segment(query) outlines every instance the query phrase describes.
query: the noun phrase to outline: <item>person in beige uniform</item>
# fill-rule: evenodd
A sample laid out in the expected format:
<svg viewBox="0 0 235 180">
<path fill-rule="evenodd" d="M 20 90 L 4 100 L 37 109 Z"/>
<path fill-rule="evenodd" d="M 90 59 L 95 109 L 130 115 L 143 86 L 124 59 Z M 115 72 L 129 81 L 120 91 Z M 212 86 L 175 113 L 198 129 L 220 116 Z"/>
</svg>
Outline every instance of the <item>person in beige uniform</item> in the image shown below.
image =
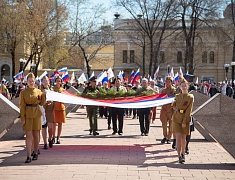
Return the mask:
<svg viewBox="0 0 235 180">
<path fill-rule="evenodd" d="M 48 129 L 49 138 L 48 136 L 49 147 L 52 148 L 53 146 L 52 138 L 53 134 L 54 120 L 54 115 L 53 111 L 54 109 L 54 105 L 53 101 L 47 101 L 44 106 L 46 117 L 46 118 Z M 47 76 L 44 76 L 42 79 L 42 89 L 51 90 L 52 90 L 49 86 L 49 80 Z"/>
<path fill-rule="evenodd" d="M 27 82 L 28 88 L 27 88 L 20 93 L 20 115 L 22 123 L 23 129 L 26 133 L 26 140 L 27 158 L 25 162 L 26 163 L 30 163 L 31 161 L 30 154 L 31 156 L 31 146 L 33 141 L 34 147 L 34 152 L 32 160 L 37 160 L 38 158 L 38 153 L 37 155 L 39 143 L 39 133 L 42 127 L 41 116 L 42 116 L 42 112 L 40 109 L 39 105 L 43 106 L 46 100 L 46 95 L 45 97 L 46 92 L 44 90 L 43 92 L 35 87 L 35 77 L 31 72 L 27 77 Z"/>
<path fill-rule="evenodd" d="M 180 88 L 182 92 L 182 93 L 176 95 L 175 97 L 175 101 L 172 105 L 174 110 L 174 113 L 172 117 L 172 130 L 175 134 L 176 138 L 176 143 L 177 151 L 179 159 L 179 163 L 184 163 L 185 161 L 185 155 L 186 139 L 186 135 L 190 135 L 190 124 L 192 109 L 194 100 L 194 96 L 193 95 L 188 93 L 188 83 L 186 80 L 182 80 L 180 84 Z"/>
<path fill-rule="evenodd" d="M 171 104 L 167 104 L 162 106 L 160 114 L 160 119 L 162 123 L 163 133 L 164 138 L 161 141 L 161 143 L 163 143 L 167 142 L 167 144 L 170 144 L 170 140 L 172 135 L 171 126 L 172 122 L 171 117 L 172 119 L 173 110 Z M 167 78 L 166 76 L 166 88 L 162 89 L 161 93 L 166 94 L 170 97 L 170 96 L 173 97 L 175 96 L 175 92 L 176 90 L 172 85 L 172 81 L 173 81 L 172 77 L 168 76 Z M 167 124 L 169 124 L 168 129 L 167 131 Z"/>
</svg>

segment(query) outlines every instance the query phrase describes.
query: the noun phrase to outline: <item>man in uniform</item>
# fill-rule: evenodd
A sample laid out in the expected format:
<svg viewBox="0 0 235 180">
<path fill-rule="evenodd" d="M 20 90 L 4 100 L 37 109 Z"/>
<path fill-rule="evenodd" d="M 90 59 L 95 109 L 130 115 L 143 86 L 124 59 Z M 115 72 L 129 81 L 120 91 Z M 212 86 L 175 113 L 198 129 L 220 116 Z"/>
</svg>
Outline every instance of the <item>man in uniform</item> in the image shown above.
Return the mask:
<svg viewBox="0 0 235 180">
<path fill-rule="evenodd" d="M 97 129 L 97 121 L 98 107 L 96 106 L 87 106 L 87 110 L 89 121 L 90 128 L 89 132 L 90 130 L 90 136 L 93 132 L 94 137 L 95 136 L 100 134 L 97 132 L 98 127 Z M 98 92 L 98 88 L 96 86 L 96 77 L 92 77 L 90 80 L 90 85 L 88 86 L 84 89 L 83 94 L 85 94 L 93 92 Z"/>
<path fill-rule="evenodd" d="M 148 136 L 150 124 L 150 114 L 151 108 L 140 108 L 139 110 L 138 108 L 139 118 L 140 128 L 141 132 L 141 136 Z M 142 80 L 142 87 L 138 89 L 137 90 L 137 94 L 140 94 L 145 91 L 152 91 L 152 95 L 154 92 L 154 90 L 149 86 L 148 85 L 148 79 L 144 78 Z"/>
<path fill-rule="evenodd" d="M 120 135 L 124 134 L 123 133 L 123 125 L 124 109 L 122 108 L 112 108 L 112 117 L 113 131 L 112 135 L 115 135 L 117 133 Z M 111 88 L 114 89 L 117 91 L 122 91 L 127 92 L 126 88 L 123 86 L 121 86 L 121 82 L 120 78 L 117 77 L 114 81 L 115 82 L 115 86 Z M 118 128 L 117 125 L 117 118 L 118 120 Z"/>
<path fill-rule="evenodd" d="M 161 143 L 165 143 L 166 141 L 169 145 L 170 144 L 170 140 L 172 135 L 171 126 L 172 122 L 171 117 L 172 119 L 173 110 L 171 104 L 165 104 L 167 105 L 163 105 L 160 114 L 160 119 L 162 123 L 163 133 L 164 138 L 161 141 Z M 161 93 L 166 94 L 169 96 L 173 97 L 175 96 L 175 92 L 176 90 L 172 85 L 173 80 L 172 77 L 168 76 L 167 78 L 166 76 L 166 88 L 162 89 Z M 167 124 L 169 124 L 168 131 L 167 128 Z"/>
</svg>

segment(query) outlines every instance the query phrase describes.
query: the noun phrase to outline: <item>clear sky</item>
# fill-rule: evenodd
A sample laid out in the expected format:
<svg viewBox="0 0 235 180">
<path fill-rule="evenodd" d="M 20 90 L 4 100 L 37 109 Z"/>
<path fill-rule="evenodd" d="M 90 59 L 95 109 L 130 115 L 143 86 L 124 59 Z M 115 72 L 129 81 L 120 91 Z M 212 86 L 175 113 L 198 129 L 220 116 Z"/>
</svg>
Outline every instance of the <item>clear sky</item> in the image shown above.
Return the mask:
<svg viewBox="0 0 235 180">
<path fill-rule="evenodd" d="M 112 22 L 114 18 L 114 14 L 116 13 L 116 10 L 110 7 L 112 6 L 111 1 L 112 0 L 91 0 L 92 3 L 97 4 L 97 3 L 105 5 L 103 6 L 107 8 L 107 10 L 106 15 L 105 15 L 108 21 Z"/>
</svg>

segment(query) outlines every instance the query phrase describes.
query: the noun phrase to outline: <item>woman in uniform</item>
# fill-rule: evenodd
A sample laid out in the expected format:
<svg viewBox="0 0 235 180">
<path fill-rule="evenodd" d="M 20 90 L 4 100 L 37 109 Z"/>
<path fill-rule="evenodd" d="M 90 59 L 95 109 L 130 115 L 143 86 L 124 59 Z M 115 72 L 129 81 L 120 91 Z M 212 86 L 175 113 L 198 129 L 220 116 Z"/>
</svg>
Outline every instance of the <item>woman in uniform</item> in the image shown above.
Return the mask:
<svg viewBox="0 0 235 180">
<path fill-rule="evenodd" d="M 62 129 L 62 123 L 64 123 L 66 122 L 66 118 L 65 107 L 63 103 L 59 102 L 54 102 L 54 122 L 53 133 L 53 137 L 52 141 L 54 142 L 55 133 L 56 129 L 56 123 L 58 123 L 57 137 L 57 141 L 56 144 L 60 144 L 60 137 Z M 61 87 L 62 85 L 62 80 L 60 76 L 59 76 L 55 79 L 56 85 L 54 88 L 54 91 L 57 92 L 61 93 L 61 92 L 65 90 L 65 89 Z"/>
<path fill-rule="evenodd" d="M 48 130 L 49 138 L 48 136 L 49 147 L 52 148 L 53 146 L 52 140 L 53 132 L 54 115 L 53 111 L 54 107 L 53 101 L 47 101 L 44 106 L 46 117 L 47 124 L 48 128 Z M 47 76 L 44 76 L 42 79 L 42 89 L 51 90 L 49 86 L 49 80 Z"/>
<path fill-rule="evenodd" d="M 39 133 L 42 127 L 41 116 L 42 116 L 42 112 L 40 109 L 39 105 L 44 105 L 44 104 L 46 100 L 45 91 L 42 92 L 42 91 L 36 88 L 35 87 L 35 77 L 31 72 L 27 77 L 27 82 L 28 88 L 27 88 L 20 93 L 20 115 L 22 123 L 23 129 L 26 133 L 26 140 L 27 158 L 25 162 L 26 163 L 30 163 L 31 161 L 30 154 L 31 156 L 31 146 L 33 141 L 34 147 L 34 152 L 32 160 L 37 160 L 38 156 L 37 151 L 38 153 L 39 137 Z"/>
<path fill-rule="evenodd" d="M 188 93 L 188 83 L 186 80 L 182 80 L 180 84 L 180 88 L 182 92 L 182 93 L 176 95 L 175 98 L 175 103 L 174 101 L 173 106 L 174 112 L 172 118 L 172 129 L 174 134 L 175 132 L 176 139 L 176 143 L 177 151 L 179 159 L 179 163 L 184 163 L 185 161 L 185 155 L 186 139 L 186 135 L 190 135 L 190 124 L 192 109 L 194 100 L 194 96 Z"/>
</svg>

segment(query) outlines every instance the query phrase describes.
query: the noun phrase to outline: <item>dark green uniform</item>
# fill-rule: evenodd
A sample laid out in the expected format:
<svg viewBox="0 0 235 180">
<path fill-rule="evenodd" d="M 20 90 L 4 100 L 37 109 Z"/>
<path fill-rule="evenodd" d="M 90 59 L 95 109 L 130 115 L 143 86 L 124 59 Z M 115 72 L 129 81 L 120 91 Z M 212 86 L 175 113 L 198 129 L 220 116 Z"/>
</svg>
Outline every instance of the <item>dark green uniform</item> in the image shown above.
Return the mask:
<svg viewBox="0 0 235 180">
<path fill-rule="evenodd" d="M 100 133 L 97 133 L 98 126 L 97 119 L 98 110 L 98 106 L 87 106 L 87 111 L 89 120 L 90 130 L 90 134 L 94 133 L 93 134 L 93 135 L 97 135 Z M 89 86 L 85 88 L 83 92 L 83 94 L 86 94 L 90 92 L 94 92 L 98 91 L 98 88 L 97 87 L 93 88 L 90 86 Z"/>
</svg>

